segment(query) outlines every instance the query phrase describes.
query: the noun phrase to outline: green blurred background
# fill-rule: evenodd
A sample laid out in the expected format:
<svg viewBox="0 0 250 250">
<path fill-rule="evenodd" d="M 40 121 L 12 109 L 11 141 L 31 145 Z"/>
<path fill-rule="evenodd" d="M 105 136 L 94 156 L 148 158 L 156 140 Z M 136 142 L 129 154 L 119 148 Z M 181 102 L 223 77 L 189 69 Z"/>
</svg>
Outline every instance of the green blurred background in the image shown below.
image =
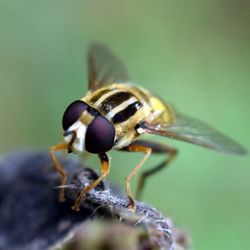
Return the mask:
<svg viewBox="0 0 250 250">
<path fill-rule="evenodd" d="M 0 1 L 0 93 L 1 103 L 0 107 L 1 121 L 0 125 L 1 137 L 0 149 L 2 154 L 12 150 L 32 147 L 47 149 L 58 142 L 60 138 L 62 113 L 70 102 L 83 96 L 86 91 L 86 49 L 89 43 L 94 40 L 100 41 L 111 47 L 127 66 L 133 81 L 155 91 L 181 111 L 192 115 L 212 124 L 244 145 L 249 151 L 250 105 L 250 65 L 249 61 L 250 51 L 250 3 L 246 1 L 209 0 L 205 1 L 164 1 L 117 1 L 113 0 L 101 1 L 6 1 Z M 179 149 L 179 155 L 168 170 L 152 178 L 147 184 L 144 199 L 173 219 L 175 224 L 189 231 L 191 235 L 194 249 L 250 249 L 250 194 L 250 156 L 241 157 L 226 155 L 187 144 L 158 137 L 154 139 L 174 145 Z M 140 154 L 112 152 L 112 165 L 109 179 L 124 186 L 124 178 L 141 158 Z M 144 169 L 161 160 L 159 156 L 151 156 Z M 99 169 L 99 163 L 94 155 L 89 161 L 95 169 Z"/>
</svg>

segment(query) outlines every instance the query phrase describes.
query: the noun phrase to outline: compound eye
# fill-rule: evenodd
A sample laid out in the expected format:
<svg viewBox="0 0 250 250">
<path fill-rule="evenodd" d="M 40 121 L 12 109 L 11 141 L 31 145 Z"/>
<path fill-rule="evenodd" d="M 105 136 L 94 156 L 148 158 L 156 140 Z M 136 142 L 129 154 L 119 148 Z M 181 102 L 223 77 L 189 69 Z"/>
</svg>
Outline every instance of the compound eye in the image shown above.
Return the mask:
<svg viewBox="0 0 250 250">
<path fill-rule="evenodd" d="M 62 123 L 63 129 L 66 130 L 73 124 L 78 120 L 83 112 L 83 111 L 87 110 L 88 106 L 87 104 L 80 100 L 77 100 L 70 104 L 65 111 L 63 116 Z"/>
<path fill-rule="evenodd" d="M 113 124 L 104 117 L 100 115 L 99 114 L 92 122 L 88 127 L 86 132 L 85 139 L 85 147 L 88 152 L 93 153 L 103 153 L 108 151 L 112 148 L 114 144 L 115 130 Z"/>
</svg>

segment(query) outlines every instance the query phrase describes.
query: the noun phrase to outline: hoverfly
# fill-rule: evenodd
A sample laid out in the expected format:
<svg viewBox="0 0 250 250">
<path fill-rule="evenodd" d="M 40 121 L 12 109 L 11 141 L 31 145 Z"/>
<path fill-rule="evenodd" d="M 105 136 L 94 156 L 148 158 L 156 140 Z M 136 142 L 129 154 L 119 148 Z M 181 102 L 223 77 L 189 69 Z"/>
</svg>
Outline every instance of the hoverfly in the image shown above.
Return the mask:
<svg viewBox="0 0 250 250">
<path fill-rule="evenodd" d="M 170 163 L 175 157 L 177 152 L 175 148 L 157 143 L 138 139 L 142 134 L 153 134 L 184 141 L 222 152 L 241 155 L 247 152 L 241 145 L 202 122 L 177 112 L 167 103 L 151 92 L 143 88 L 129 82 L 127 71 L 122 62 L 107 48 L 103 45 L 95 43 L 90 46 L 88 53 L 88 92 L 82 99 L 74 101 L 69 105 L 64 113 L 62 120 L 62 125 L 64 133 L 64 141 L 56 146 L 51 147 L 51 155 L 55 167 L 61 176 L 62 180 L 62 187 L 66 184 L 67 179 L 67 175 L 57 159 L 55 155 L 55 151 L 62 150 L 68 150 L 68 152 L 81 153 L 87 152 L 97 154 L 100 158 L 102 169 L 100 177 L 81 191 L 72 208 L 79 211 L 81 201 L 89 190 L 94 188 L 106 177 L 109 172 L 109 159 L 106 153 L 112 149 L 145 153 L 144 157 L 126 178 L 126 191 L 128 198 L 128 207 L 135 211 L 135 204 L 130 191 L 130 182 L 133 177 L 152 153 L 161 153 L 167 156 L 164 161 L 153 168 L 143 172 L 138 186 L 137 193 L 143 188 L 146 178 L 162 169 Z M 58 197 L 61 201 L 65 200 L 63 187 Z"/>
</svg>

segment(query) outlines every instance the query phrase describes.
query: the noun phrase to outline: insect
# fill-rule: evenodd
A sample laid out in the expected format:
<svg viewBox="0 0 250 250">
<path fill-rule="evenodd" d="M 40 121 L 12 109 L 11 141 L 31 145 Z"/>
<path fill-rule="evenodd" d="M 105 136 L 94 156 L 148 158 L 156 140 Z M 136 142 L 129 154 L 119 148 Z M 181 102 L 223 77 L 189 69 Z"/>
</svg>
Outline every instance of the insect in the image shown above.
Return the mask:
<svg viewBox="0 0 250 250">
<path fill-rule="evenodd" d="M 155 142 L 142 140 L 139 138 L 144 134 L 153 134 L 184 141 L 208 148 L 227 153 L 243 155 L 241 154 L 246 154 L 246 150 L 236 142 L 203 122 L 179 113 L 171 106 L 156 95 L 145 89 L 129 82 L 127 71 L 123 64 L 108 48 L 103 45 L 98 43 L 93 43 L 88 50 L 88 92 L 82 99 L 72 102 L 65 111 L 62 120 L 62 125 L 64 133 L 64 141 L 57 145 L 51 147 L 51 156 L 55 167 L 61 176 L 63 187 L 67 181 L 67 174 L 56 157 L 55 151 L 62 150 L 68 150 L 68 152 L 79 153 L 87 152 L 98 155 L 101 162 L 102 169 L 100 177 L 81 191 L 72 208 L 79 212 L 81 201 L 88 192 L 95 187 L 106 177 L 109 172 L 109 159 L 106 153 L 112 149 L 135 152 L 141 152 L 145 154 L 139 163 L 126 178 L 125 183 L 128 200 L 128 208 L 132 210 L 136 209 L 134 200 L 131 193 L 130 184 L 132 177 L 136 174 L 143 164 L 152 153 L 165 154 L 166 158 L 156 166 L 142 173 L 137 190 L 138 195 L 143 188 L 146 178 L 159 171 L 169 164 L 176 156 L 177 150 L 173 147 Z M 59 197 L 62 202 L 64 199 L 64 190 L 62 187 Z"/>
</svg>

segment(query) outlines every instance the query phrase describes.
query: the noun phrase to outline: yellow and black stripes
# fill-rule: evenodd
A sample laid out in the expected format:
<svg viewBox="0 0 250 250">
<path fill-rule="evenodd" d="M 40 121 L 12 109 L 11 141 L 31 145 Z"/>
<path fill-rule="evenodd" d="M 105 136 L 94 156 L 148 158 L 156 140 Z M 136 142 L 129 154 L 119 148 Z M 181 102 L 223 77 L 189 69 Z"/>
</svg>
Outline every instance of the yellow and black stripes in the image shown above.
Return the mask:
<svg viewBox="0 0 250 250">
<path fill-rule="evenodd" d="M 105 88 L 101 90 L 98 90 L 91 95 L 90 104 L 94 104 L 103 96 L 107 93 L 111 91 L 110 90 L 109 88 Z"/>
<path fill-rule="evenodd" d="M 89 103 L 97 110 L 109 120 L 116 124 L 124 122 L 128 120 L 135 115 L 138 110 L 142 107 L 142 104 L 138 98 L 131 92 L 120 89 L 114 88 L 106 88 L 97 92 L 92 94 L 92 95 L 89 99 Z"/>
<path fill-rule="evenodd" d="M 112 94 L 105 99 L 98 107 L 103 114 L 106 114 L 111 111 L 116 107 L 125 102 L 132 97 L 132 94 L 128 92 L 120 91 L 122 92 L 117 92 L 113 94 Z"/>
<path fill-rule="evenodd" d="M 133 116 L 137 111 L 138 110 L 140 109 L 142 105 L 139 101 L 136 101 L 130 104 L 125 108 L 119 112 L 118 112 L 113 116 L 112 121 L 114 124 L 121 123 L 127 120 Z"/>
</svg>

